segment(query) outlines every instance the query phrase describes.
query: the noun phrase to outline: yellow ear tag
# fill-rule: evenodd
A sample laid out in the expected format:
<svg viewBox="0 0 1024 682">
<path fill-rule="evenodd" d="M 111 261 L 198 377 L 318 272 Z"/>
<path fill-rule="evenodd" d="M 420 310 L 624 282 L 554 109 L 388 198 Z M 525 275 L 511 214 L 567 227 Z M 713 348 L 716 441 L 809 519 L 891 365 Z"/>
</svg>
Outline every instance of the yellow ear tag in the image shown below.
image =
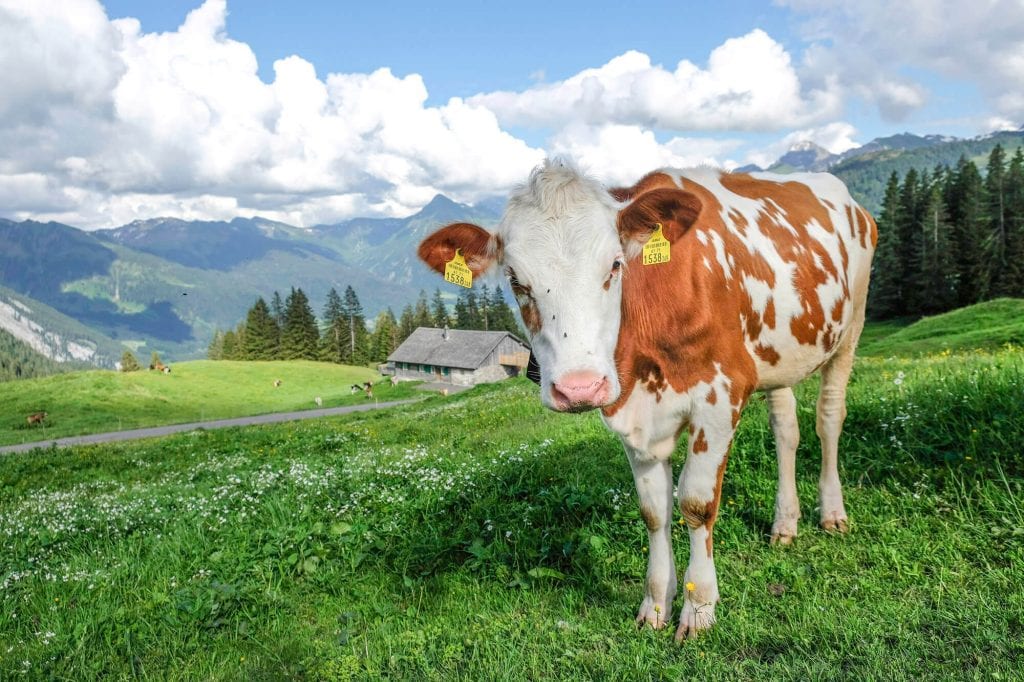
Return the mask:
<svg viewBox="0 0 1024 682">
<path fill-rule="evenodd" d="M 652 265 L 670 262 L 670 243 L 664 236 L 662 231 L 663 227 L 661 223 L 656 223 L 655 229 L 643 248 L 643 265 Z"/>
<path fill-rule="evenodd" d="M 472 283 L 473 275 L 464 258 L 461 249 L 457 249 L 454 258 L 445 264 L 444 280 L 466 288 L 472 288 Z"/>
</svg>

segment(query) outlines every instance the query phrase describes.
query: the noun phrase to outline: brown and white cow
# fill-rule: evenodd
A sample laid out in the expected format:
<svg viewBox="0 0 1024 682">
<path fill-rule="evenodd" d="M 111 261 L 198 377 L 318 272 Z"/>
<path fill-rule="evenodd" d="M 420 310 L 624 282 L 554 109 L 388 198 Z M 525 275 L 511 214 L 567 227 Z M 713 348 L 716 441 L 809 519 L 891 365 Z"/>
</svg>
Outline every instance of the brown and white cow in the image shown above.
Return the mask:
<svg viewBox="0 0 1024 682">
<path fill-rule="evenodd" d="M 468 223 L 450 224 L 423 240 L 419 257 L 440 273 L 459 248 L 475 276 L 502 265 L 520 307 L 540 367 L 541 401 L 552 410 L 575 411 L 600 408 L 606 425 L 620 436 L 633 471 L 650 547 L 646 589 L 636 622 L 659 628 L 669 622 L 677 581 L 671 546 L 673 495 L 671 457 L 678 439 L 685 434 L 688 454 L 677 486 L 680 510 L 689 530 L 690 556 L 684 579 L 686 589 L 677 640 L 711 626 L 719 594 L 711 544 L 726 463 L 740 413 L 754 391 L 766 392 L 777 449 L 779 476 L 772 542 L 789 543 L 796 535 L 800 514 L 795 482 L 795 456 L 799 435 L 792 386 L 820 369 L 821 387 L 817 408 L 817 430 L 823 449 L 819 483 L 820 523 L 826 529 L 846 531 L 847 518 L 837 471 L 837 445 L 845 414 L 845 391 L 863 321 L 871 258 L 877 237 L 876 224 L 835 177 L 825 174 L 731 174 L 712 169 L 664 170 L 649 174 L 632 187 L 607 190 L 565 161 L 546 161 L 512 196 L 495 234 Z M 645 266 L 640 251 L 659 223 L 670 244 L 669 261 Z"/>
</svg>

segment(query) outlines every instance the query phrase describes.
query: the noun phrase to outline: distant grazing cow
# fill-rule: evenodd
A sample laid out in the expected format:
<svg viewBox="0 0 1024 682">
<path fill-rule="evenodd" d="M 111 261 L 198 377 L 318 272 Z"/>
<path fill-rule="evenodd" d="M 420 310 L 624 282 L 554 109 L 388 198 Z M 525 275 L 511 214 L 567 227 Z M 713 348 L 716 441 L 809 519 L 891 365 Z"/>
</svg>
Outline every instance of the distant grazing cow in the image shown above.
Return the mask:
<svg viewBox="0 0 1024 682">
<path fill-rule="evenodd" d="M 27 417 L 27 424 L 31 426 L 31 425 L 38 424 L 42 425 L 44 421 L 48 415 L 44 410 L 40 412 L 34 413 Z"/>
<path fill-rule="evenodd" d="M 317 407 L 321 407 L 323 402 L 321 397 L 317 395 L 314 399 L 314 401 L 317 406 Z"/>
<path fill-rule="evenodd" d="M 275 379 L 273 383 L 274 387 L 277 388 L 281 386 L 283 381 L 279 379 Z"/>
<path fill-rule="evenodd" d="M 364 387 L 360 385 L 356 384 L 352 384 L 350 388 L 350 394 L 354 394 L 361 391 L 364 391 Z"/>
<path fill-rule="evenodd" d="M 753 392 L 766 391 L 777 448 L 779 479 L 771 541 L 786 544 L 796 536 L 799 511 L 794 470 L 799 435 L 793 386 L 820 369 L 821 389 L 817 404 L 817 431 L 822 443 L 822 468 L 819 482 L 820 524 L 825 529 L 846 531 L 847 519 L 837 469 L 837 445 L 845 414 L 845 391 L 864 317 L 871 259 L 877 238 L 876 224 L 836 177 L 826 174 L 731 174 L 712 169 L 664 170 L 649 174 L 632 187 L 606 190 L 566 162 L 547 161 L 511 197 L 495 234 L 469 223 L 452 223 L 426 238 L 419 247 L 420 258 L 441 274 L 459 248 L 475 276 L 501 266 L 517 299 L 539 366 L 540 399 L 548 408 L 565 413 L 600 408 L 606 425 L 620 436 L 633 471 L 650 547 L 645 593 L 636 621 L 659 629 L 669 622 L 677 580 L 671 545 L 673 498 L 671 456 L 681 435 L 688 451 L 678 484 L 679 507 L 689 531 L 690 553 L 684 580 L 686 587 L 677 640 L 712 626 L 719 593 L 712 549 L 713 528 L 720 508 L 722 477 L 740 414 Z"/>
<path fill-rule="evenodd" d="M 150 370 L 156 370 L 166 374 L 170 374 L 171 370 L 170 366 L 164 365 L 161 361 L 153 364 L 152 363 L 149 367 Z"/>
<path fill-rule="evenodd" d="M 370 381 L 366 381 L 363 385 L 364 392 L 367 399 L 373 398 L 373 385 Z"/>
<path fill-rule="evenodd" d="M 399 380 L 397 376 L 394 375 L 390 377 L 390 383 L 392 387 L 396 387 L 399 382 Z"/>
</svg>

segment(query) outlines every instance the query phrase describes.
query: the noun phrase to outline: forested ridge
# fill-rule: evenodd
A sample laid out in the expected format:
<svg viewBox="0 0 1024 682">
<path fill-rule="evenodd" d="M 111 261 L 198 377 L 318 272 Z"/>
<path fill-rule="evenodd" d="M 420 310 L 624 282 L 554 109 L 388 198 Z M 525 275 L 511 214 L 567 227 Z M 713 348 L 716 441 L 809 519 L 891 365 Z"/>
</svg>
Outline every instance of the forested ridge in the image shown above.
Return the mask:
<svg viewBox="0 0 1024 682">
<path fill-rule="evenodd" d="M 929 315 L 1000 297 L 1024 297 L 1024 150 L 1017 148 L 1011 159 L 999 144 L 990 152 L 984 174 L 972 160 L 962 157 L 955 167 L 940 165 L 929 171 L 908 170 L 901 179 L 894 170 L 888 181 L 881 209 L 877 216 L 879 239 L 873 263 L 868 312 L 875 319 Z"/>
</svg>

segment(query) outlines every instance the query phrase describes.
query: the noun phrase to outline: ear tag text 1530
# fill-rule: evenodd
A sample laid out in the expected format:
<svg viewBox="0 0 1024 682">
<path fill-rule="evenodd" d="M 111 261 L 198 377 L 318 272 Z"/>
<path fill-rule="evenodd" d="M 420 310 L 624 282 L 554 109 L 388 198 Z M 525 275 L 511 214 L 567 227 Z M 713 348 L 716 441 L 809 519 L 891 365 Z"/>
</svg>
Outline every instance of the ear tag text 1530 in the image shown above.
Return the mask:
<svg viewBox="0 0 1024 682">
<path fill-rule="evenodd" d="M 444 279 L 449 282 L 467 288 L 472 288 L 473 273 L 467 265 L 463 255 L 461 249 L 457 249 L 452 260 L 445 263 Z"/>
<path fill-rule="evenodd" d="M 643 247 L 643 265 L 652 265 L 670 262 L 670 243 L 664 236 L 662 231 L 663 227 L 661 223 L 656 223 L 655 228 L 650 237 Z"/>
</svg>

